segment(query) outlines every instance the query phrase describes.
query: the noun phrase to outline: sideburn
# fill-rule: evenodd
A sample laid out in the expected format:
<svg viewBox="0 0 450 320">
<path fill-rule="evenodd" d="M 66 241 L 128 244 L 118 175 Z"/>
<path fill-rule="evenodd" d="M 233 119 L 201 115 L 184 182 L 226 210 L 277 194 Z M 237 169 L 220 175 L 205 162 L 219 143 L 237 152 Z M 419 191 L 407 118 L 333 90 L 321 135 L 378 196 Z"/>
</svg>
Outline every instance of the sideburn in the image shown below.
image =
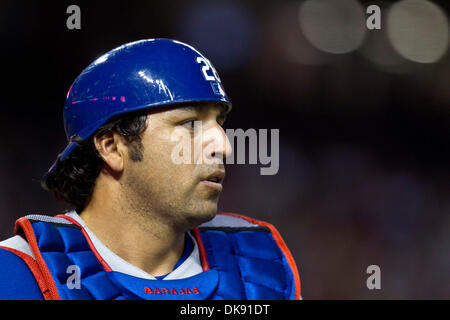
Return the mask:
<svg viewBox="0 0 450 320">
<path fill-rule="evenodd" d="M 129 149 L 129 158 L 133 161 L 135 162 L 139 162 L 143 160 L 143 147 L 142 143 L 140 139 L 133 140 L 135 141 L 130 142 Z"/>
</svg>

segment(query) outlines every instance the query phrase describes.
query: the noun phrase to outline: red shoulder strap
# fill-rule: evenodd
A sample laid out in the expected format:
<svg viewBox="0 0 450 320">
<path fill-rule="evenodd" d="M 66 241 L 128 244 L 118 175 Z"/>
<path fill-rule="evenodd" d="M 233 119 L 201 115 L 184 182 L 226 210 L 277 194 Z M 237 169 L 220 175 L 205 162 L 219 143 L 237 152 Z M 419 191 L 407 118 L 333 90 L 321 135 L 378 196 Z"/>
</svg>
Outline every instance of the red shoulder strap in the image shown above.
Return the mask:
<svg viewBox="0 0 450 320">
<path fill-rule="evenodd" d="M 60 300 L 60 297 L 53 279 L 40 252 L 33 229 L 30 222 L 27 218 L 23 217 L 16 221 L 15 228 L 15 234 L 18 234 L 20 230 L 22 230 L 36 260 L 34 260 L 29 256 L 13 249 L 9 249 L 19 252 L 18 253 L 14 252 L 25 261 L 30 268 L 37 281 L 45 300 Z"/>
<path fill-rule="evenodd" d="M 199 232 L 198 226 L 191 231 L 191 233 L 194 237 L 197 243 L 199 249 L 199 253 L 203 271 L 206 271 L 210 269 L 209 264 L 207 258 L 207 256 L 203 241 L 201 237 L 200 230 Z"/>
<path fill-rule="evenodd" d="M 228 215 L 238 217 L 243 219 L 251 223 L 260 225 L 268 228 L 271 232 L 277 244 L 282 251 L 285 256 L 288 263 L 293 273 L 295 285 L 295 300 L 300 300 L 301 296 L 301 289 L 300 278 L 298 270 L 295 262 L 290 251 L 282 238 L 280 234 L 275 227 L 271 224 L 264 221 L 259 220 L 251 218 L 246 216 L 233 213 L 219 213 L 222 215 Z"/>
</svg>

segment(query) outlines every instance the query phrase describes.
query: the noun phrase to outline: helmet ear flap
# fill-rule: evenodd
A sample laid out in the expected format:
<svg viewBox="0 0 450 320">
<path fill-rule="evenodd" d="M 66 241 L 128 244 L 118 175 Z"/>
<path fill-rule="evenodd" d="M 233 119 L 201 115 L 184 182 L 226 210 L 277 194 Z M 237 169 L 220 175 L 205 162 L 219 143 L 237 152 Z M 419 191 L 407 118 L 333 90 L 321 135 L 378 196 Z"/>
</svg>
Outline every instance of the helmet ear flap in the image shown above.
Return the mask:
<svg viewBox="0 0 450 320">
<path fill-rule="evenodd" d="M 83 140 L 80 136 L 76 135 L 72 135 L 69 139 L 69 143 L 75 142 L 75 143 L 79 144 L 84 141 Z"/>
</svg>

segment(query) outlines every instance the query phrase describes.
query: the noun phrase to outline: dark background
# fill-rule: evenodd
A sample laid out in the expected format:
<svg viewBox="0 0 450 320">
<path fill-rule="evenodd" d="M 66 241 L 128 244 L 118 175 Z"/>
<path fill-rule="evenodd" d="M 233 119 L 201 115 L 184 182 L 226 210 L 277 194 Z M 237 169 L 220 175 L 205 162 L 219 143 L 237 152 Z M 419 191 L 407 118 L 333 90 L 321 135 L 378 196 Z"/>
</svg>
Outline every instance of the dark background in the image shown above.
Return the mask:
<svg viewBox="0 0 450 320">
<path fill-rule="evenodd" d="M 62 108 L 67 91 L 75 77 L 93 60 L 118 45 L 139 39 L 161 37 L 174 38 L 193 45 L 205 54 L 215 65 L 234 107 L 225 127 L 231 128 L 280 129 L 280 166 L 277 176 L 260 176 L 260 165 L 229 165 L 220 205 L 222 211 L 239 213 L 271 222 L 281 232 L 298 265 L 304 299 L 448 299 L 450 295 L 450 130 L 450 59 L 448 50 L 432 63 L 412 62 L 395 50 L 386 39 L 387 25 L 384 20 L 391 7 L 391 2 L 380 2 L 383 21 L 381 30 L 365 30 L 364 42 L 348 53 L 335 54 L 317 49 L 305 38 L 298 17 L 301 1 L 146 1 L 117 3 L 108 1 L 44 3 L 18 0 L 0 3 L 0 61 L 1 65 L 0 106 L 0 237 L 4 239 L 13 235 L 13 226 L 16 219 L 30 213 L 56 214 L 66 207 L 40 188 L 39 180 L 66 144 L 62 119 Z M 68 30 L 66 8 L 73 3 L 81 7 L 81 30 Z M 366 268 L 373 263 L 381 267 L 381 290 L 368 290 Z M 448 4 L 444 1 L 434 1 L 449 18 Z M 372 2 L 360 1 L 362 12 Z M 424 33 L 411 27 L 411 35 Z M 341 20 L 350 19 L 344 11 Z M 417 50 L 421 49 L 421 42 L 417 39 Z"/>
</svg>

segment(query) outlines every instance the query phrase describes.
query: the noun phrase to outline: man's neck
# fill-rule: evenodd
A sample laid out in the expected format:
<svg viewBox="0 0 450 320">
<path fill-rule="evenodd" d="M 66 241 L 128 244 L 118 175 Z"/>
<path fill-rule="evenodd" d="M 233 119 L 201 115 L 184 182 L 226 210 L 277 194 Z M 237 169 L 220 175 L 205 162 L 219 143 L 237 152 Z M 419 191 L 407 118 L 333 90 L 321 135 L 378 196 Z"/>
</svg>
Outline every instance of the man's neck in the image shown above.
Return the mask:
<svg viewBox="0 0 450 320">
<path fill-rule="evenodd" d="M 150 214 L 147 216 L 123 210 L 117 210 L 117 207 L 105 206 L 105 202 L 91 201 L 89 205 L 80 213 L 81 218 L 84 220 L 88 228 L 111 250 L 116 254 L 131 264 L 154 276 L 164 275 L 172 271 L 177 262 L 182 255 L 184 246 L 184 232 L 178 230 L 166 223 L 150 218 Z"/>
</svg>

